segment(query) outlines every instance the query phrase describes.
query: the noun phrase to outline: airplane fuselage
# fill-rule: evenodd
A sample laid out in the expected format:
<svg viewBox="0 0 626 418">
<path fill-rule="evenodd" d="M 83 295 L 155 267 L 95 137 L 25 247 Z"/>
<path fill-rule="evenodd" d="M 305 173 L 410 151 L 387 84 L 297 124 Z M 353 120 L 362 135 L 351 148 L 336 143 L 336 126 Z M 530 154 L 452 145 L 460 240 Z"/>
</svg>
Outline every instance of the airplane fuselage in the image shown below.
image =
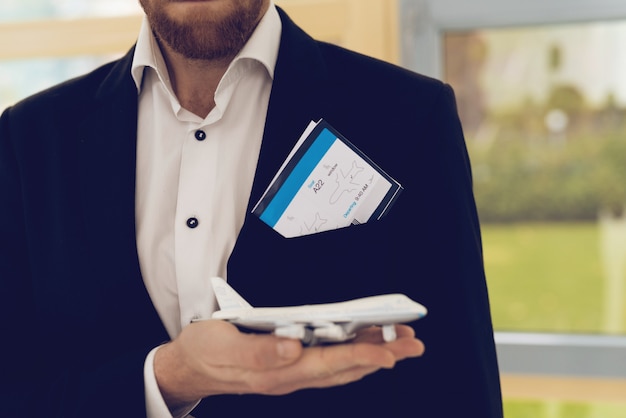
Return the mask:
<svg viewBox="0 0 626 418">
<path fill-rule="evenodd" d="M 357 330 L 374 325 L 382 327 L 384 340 L 389 341 L 395 339 L 395 324 L 412 322 L 426 315 L 427 311 L 425 307 L 402 294 L 390 294 L 367 297 L 343 302 L 282 307 L 252 307 L 221 278 L 213 278 L 213 285 L 221 310 L 214 312 L 211 318 L 224 320 L 253 330 L 273 332 L 277 335 L 292 338 L 298 338 L 309 344 L 320 342 L 341 342 L 354 337 Z"/>
<path fill-rule="evenodd" d="M 218 311 L 213 314 L 213 318 L 228 320 L 245 327 L 263 331 L 272 331 L 282 326 L 298 324 L 314 328 L 330 327 L 332 325 L 340 325 L 346 333 L 346 339 L 359 329 L 371 325 L 384 325 L 411 322 L 427 314 L 425 308 L 401 294 L 389 294 L 352 300 L 344 302 L 286 307 L 267 307 L 232 309 L 225 311 Z"/>
</svg>

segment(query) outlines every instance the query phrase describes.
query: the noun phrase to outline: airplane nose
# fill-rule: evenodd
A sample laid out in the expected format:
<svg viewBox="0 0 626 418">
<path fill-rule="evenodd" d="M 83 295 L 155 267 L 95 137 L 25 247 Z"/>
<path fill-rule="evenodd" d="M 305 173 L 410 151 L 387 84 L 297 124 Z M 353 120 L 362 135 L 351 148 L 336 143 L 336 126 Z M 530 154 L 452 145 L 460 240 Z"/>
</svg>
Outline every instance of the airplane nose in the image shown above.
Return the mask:
<svg viewBox="0 0 626 418">
<path fill-rule="evenodd" d="M 418 303 L 414 302 L 411 310 L 412 312 L 420 317 L 422 317 L 426 315 L 427 313 L 427 309 L 422 305 Z"/>
</svg>

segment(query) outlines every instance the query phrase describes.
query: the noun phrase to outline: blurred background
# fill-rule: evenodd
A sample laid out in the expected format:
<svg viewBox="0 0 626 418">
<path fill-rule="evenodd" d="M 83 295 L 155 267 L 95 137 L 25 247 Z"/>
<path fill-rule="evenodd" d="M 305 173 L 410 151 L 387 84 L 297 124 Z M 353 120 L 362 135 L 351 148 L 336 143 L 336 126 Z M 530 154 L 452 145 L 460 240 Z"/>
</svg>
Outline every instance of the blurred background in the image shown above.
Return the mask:
<svg viewBox="0 0 626 418">
<path fill-rule="evenodd" d="M 482 225 L 485 261 L 501 369 L 506 418 L 626 418 L 626 3 L 607 0 L 290 0 L 274 0 L 302 26 L 317 37 L 441 79 L 454 86 L 472 163 L 475 192 Z M 122 55 L 133 45 L 142 16 L 137 0 L 2 0 L 0 7 L 0 111 L 21 98 Z"/>
</svg>

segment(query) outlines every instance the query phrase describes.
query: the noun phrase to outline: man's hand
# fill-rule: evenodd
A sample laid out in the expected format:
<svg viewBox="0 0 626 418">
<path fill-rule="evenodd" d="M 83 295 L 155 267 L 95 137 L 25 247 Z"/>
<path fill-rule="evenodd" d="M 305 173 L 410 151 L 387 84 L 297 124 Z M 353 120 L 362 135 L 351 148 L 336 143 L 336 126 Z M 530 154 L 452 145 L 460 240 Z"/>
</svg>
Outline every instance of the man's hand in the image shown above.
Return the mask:
<svg viewBox="0 0 626 418">
<path fill-rule="evenodd" d="M 341 344 L 303 348 L 299 340 L 280 338 L 266 334 L 243 334 L 233 325 L 224 321 L 208 320 L 187 325 L 176 339 L 157 350 L 154 362 L 155 375 L 165 401 L 171 409 L 211 395 L 224 394 L 246 394 L 251 393 L 273 395 L 287 394 L 305 388 L 320 388 L 341 385 L 356 381 L 382 368 L 393 368 L 396 362 L 406 358 L 420 356 L 424 350 L 422 342 L 415 339 L 413 329 L 405 325 L 396 325 L 397 340 L 387 343 L 383 341 L 380 328 L 372 327 L 361 331 L 353 341 Z"/>
</svg>

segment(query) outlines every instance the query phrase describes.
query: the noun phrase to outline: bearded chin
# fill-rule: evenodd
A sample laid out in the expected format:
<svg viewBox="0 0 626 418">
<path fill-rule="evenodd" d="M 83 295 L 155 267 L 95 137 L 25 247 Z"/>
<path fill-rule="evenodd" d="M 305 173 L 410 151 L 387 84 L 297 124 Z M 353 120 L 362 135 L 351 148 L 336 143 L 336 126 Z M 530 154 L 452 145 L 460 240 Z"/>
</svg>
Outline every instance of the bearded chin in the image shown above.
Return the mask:
<svg viewBox="0 0 626 418">
<path fill-rule="evenodd" d="M 235 14 L 219 22 L 211 22 L 201 17 L 197 17 L 181 22 L 174 21 L 164 14 L 158 12 L 150 16 L 149 20 L 155 35 L 160 41 L 164 42 L 177 53 L 189 59 L 198 60 L 216 60 L 235 56 L 241 49 L 247 41 L 255 28 L 257 15 L 247 14 Z"/>
</svg>

